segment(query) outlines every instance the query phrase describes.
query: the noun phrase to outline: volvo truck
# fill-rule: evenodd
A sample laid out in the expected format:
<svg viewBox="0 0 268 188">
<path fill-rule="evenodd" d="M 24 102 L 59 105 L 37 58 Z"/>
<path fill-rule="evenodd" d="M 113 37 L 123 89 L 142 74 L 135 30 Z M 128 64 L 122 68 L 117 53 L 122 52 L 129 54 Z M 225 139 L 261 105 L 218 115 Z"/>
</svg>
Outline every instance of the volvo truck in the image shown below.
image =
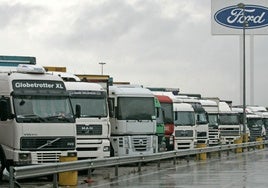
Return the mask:
<svg viewBox="0 0 268 188">
<path fill-rule="evenodd" d="M 156 123 L 155 110 L 154 97 L 153 93 L 149 90 L 140 86 L 130 85 L 114 85 L 109 87 L 109 108 L 110 112 L 111 134 L 111 156 L 126 156 L 143 155 L 150 154 L 158 152 L 158 138 L 156 134 Z"/>
<path fill-rule="evenodd" d="M 5 168 L 8 169 L 12 165 L 25 165 L 45 163 L 51 163 L 58 162 L 60 156 L 76 156 L 76 142 L 75 115 L 71 105 L 69 96 L 66 90 L 64 83 L 61 78 L 46 73 L 43 67 L 31 64 L 20 64 L 15 67 L 11 67 L 13 71 L 7 71 L 7 65 L 4 71 L 0 72 L 0 149 L 1 175 Z M 80 107 L 76 105 L 76 116 L 80 117 Z"/>
</svg>

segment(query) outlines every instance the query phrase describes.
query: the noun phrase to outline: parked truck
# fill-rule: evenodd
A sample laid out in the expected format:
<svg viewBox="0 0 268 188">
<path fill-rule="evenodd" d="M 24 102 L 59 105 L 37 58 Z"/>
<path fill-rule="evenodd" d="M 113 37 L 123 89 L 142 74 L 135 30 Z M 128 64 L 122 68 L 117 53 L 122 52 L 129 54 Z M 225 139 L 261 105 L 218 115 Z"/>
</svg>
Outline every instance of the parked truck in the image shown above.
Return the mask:
<svg viewBox="0 0 268 188">
<path fill-rule="evenodd" d="M 76 139 L 77 147 L 76 147 L 78 159 L 101 158 L 110 157 L 110 133 L 111 133 L 108 113 L 107 94 L 105 90 L 97 83 L 81 82 L 65 82 L 66 88 L 70 95 L 72 106 L 81 105 L 81 117 L 76 119 L 76 127 L 77 135 Z"/>
<path fill-rule="evenodd" d="M 206 111 L 205 111 L 200 102 L 198 98 L 194 97 L 190 97 L 185 95 L 175 95 L 176 100 L 179 101 L 186 103 L 191 104 L 193 108 L 195 113 L 196 127 L 196 134 L 197 144 L 207 144 L 208 146 L 209 135 L 209 131 L 207 115 Z"/>
<path fill-rule="evenodd" d="M 150 154 L 158 152 L 158 138 L 156 134 L 156 125 L 155 108 L 154 97 L 153 93 L 149 90 L 145 88 L 139 86 L 131 85 L 114 85 L 109 87 L 109 108 L 110 112 L 111 134 L 111 156 L 128 156 Z"/>
<path fill-rule="evenodd" d="M 255 138 L 261 137 L 265 139 L 266 135 L 265 125 L 264 120 L 262 114 L 266 115 L 265 114 L 265 112 L 259 111 L 255 109 L 260 109 L 262 108 L 252 107 L 254 108 L 248 107 L 247 106 L 245 110 L 246 114 L 246 134 L 248 134 L 248 137 L 249 141 L 254 141 L 257 139 Z M 240 119 L 242 122 L 243 114 L 243 107 L 239 106 L 236 106 L 232 108 L 232 110 L 238 112 L 240 115 Z M 241 128 L 243 128 L 244 127 L 242 125 Z M 243 133 L 243 129 L 241 130 Z"/>
<path fill-rule="evenodd" d="M 248 113 L 247 116 L 247 125 L 250 131 L 250 136 L 249 140 L 251 141 L 255 141 L 257 140 L 255 139 L 260 137 L 264 139 L 266 138 L 266 132 L 262 116 L 252 113 Z"/>
<path fill-rule="evenodd" d="M 174 121 L 175 127 L 174 134 L 175 150 L 186 149 L 193 149 L 195 146 L 196 141 L 197 143 L 196 132 L 196 127 L 195 112 L 191 104 L 186 103 L 176 102 L 176 99 L 173 99 L 173 105 Z"/>
<path fill-rule="evenodd" d="M 239 113 L 232 110 L 231 109 L 229 105 L 225 102 L 224 101 L 220 101 L 219 104 L 219 127 L 221 144 L 233 144 L 235 140 L 240 138 L 242 135 L 241 128 L 241 124 L 239 116 Z"/>
<path fill-rule="evenodd" d="M 165 119 L 164 110 L 162 108 L 160 103 L 157 97 L 155 97 L 155 106 L 156 124 L 156 134 L 158 137 L 158 151 L 161 152 L 167 151 L 165 136 L 165 130 L 164 117 Z"/>
<path fill-rule="evenodd" d="M 57 76 L 46 74 L 44 69 L 40 66 L 32 64 L 21 64 L 11 67 L 12 71 L 7 71 L 8 62 L 0 61 L 5 63 L 5 70 L 0 73 L 0 150 L 0 156 L 1 176 L 4 169 L 8 169 L 12 165 L 23 165 L 58 162 L 60 156 L 76 156 L 76 140 L 75 117 L 80 117 L 80 107 L 76 105 L 75 115 L 71 105 L 70 100 L 63 81 Z M 20 59 L 17 56 L 17 59 L 13 59 L 12 63 Z"/>
<path fill-rule="evenodd" d="M 215 146 L 220 144 L 220 137 L 218 120 L 219 118 L 219 113 L 218 102 L 214 101 L 215 100 L 205 99 L 201 99 L 199 100 L 204 109 L 207 113 L 208 117 L 209 129 L 209 146 Z"/>
<path fill-rule="evenodd" d="M 154 97 L 153 93 L 149 90 L 140 86 L 132 85 L 114 85 L 109 87 L 109 108 L 110 112 L 111 134 L 111 156 L 128 156 L 146 154 L 150 154 L 158 152 L 158 139 L 156 133 L 156 125 L 155 108 Z"/>
<path fill-rule="evenodd" d="M 89 159 L 110 157 L 110 139 L 111 129 L 109 120 L 108 109 L 107 91 L 98 83 L 82 82 L 80 78 L 73 74 L 68 72 L 49 72 L 53 74 L 60 76 L 63 80 L 66 88 L 69 93 L 72 105 L 74 108 L 77 104 L 81 106 L 81 117 L 76 119 L 76 130 L 77 134 L 76 139 L 76 147 L 78 159 Z"/>
<path fill-rule="evenodd" d="M 250 110 L 251 110 L 251 112 L 256 114 L 260 116 L 261 116 L 263 122 L 262 133 L 264 135 L 265 139 L 267 139 L 268 125 L 268 113 L 267 109 L 263 106 L 256 105 L 254 106 L 247 106 L 247 109 Z"/>
<path fill-rule="evenodd" d="M 174 134 L 173 136 L 174 130 L 174 125 L 173 108 L 173 103 L 171 98 L 162 93 L 161 94 L 159 93 L 157 94 L 153 92 L 158 99 L 164 112 L 164 123 L 165 127 L 164 128 L 165 132 L 164 133 L 166 145 L 167 151 L 171 151 L 174 150 Z"/>
</svg>

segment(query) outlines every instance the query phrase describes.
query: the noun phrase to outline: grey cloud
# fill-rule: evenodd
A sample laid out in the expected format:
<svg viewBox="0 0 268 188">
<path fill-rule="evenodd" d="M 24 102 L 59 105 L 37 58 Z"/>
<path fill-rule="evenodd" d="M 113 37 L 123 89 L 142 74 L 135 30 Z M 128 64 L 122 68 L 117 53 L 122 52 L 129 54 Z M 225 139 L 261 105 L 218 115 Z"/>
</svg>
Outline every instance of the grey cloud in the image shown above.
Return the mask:
<svg viewBox="0 0 268 188">
<path fill-rule="evenodd" d="M 17 27 L 20 26 L 27 27 L 28 22 L 29 23 L 32 24 L 33 19 L 34 20 L 37 22 L 38 22 L 38 18 L 37 18 L 35 13 L 37 12 L 44 11 L 44 9 L 39 6 L 27 5 L 28 4 L 16 3 L 13 4 L 9 3 L 4 2 L 0 3 L 0 10 L 1 14 L 0 21 L 0 28 L 3 29 L 4 29 L 9 26 L 13 26 Z"/>
</svg>

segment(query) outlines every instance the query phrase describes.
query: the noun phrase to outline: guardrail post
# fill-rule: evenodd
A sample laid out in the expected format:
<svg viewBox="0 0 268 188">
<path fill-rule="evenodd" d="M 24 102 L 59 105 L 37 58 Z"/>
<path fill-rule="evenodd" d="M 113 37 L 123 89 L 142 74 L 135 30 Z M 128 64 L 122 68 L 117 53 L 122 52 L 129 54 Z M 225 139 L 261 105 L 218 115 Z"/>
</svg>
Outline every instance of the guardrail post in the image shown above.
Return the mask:
<svg viewBox="0 0 268 188">
<path fill-rule="evenodd" d="M 221 158 L 221 150 L 219 150 L 218 153 L 218 157 Z"/>
<path fill-rule="evenodd" d="M 141 162 L 139 162 L 138 165 L 138 172 L 141 172 Z"/>
<path fill-rule="evenodd" d="M 115 165 L 115 176 L 118 177 L 118 170 L 119 166 L 117 165 Z"/>
<path fill-rule="evenodd" d="M 262 142 L 263 142 L 263 138 L 261 137 L 257 137 L 256 140 L 256 142 L 261 142 L 259 143 L 261 144 L 257 145 L 257 149 L 263 149 L 264 148 Z"/>
<path fill-rule="evenodd" d="M 187 163 L 191 162 L 190 161 L 190 156 L 188 154 L 186 157 Z"/>
<path fill-rule="evenodd" d="M 210 160 L 211 156 L 211 153 L 207 153 L 207 156 Z"/>
<path fill-rule="evenodd" d="M 57 177 L 58 179 L 57 173 L 54 173 L 53 176 L 53 188 L 58 188 L 58 184 Z"/>
<path fill-rule="evenodd" d="M 9 184 L 10 188 L 14 188 L 15 186 L 14 171 L 14 167 L 12 166 L 10 166 L 9 171 Z"/>
</svg>

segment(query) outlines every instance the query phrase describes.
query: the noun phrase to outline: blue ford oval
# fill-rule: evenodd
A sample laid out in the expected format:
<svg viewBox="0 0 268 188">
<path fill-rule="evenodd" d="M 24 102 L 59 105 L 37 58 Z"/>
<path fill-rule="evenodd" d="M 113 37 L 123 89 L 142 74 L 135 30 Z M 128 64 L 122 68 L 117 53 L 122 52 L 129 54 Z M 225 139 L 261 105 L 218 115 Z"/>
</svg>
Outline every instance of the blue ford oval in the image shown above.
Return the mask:
<svg viewBox="0 0 268 188">
<path fill-rule="evenodd" d="M 236 5 L 237 6 L 229 6 L 217 11 L 214 16 L 215 21 L 219 24 L 228 27 L 238 29 L 242 29 L 244 21 L 243 10 Z M 245 5 L 245 19 L 247 23 L 246 29 L 253 29 L 260 28 L 268 26 L 268 8 L 263 6 L 253 5 Z"/>
</svg>

